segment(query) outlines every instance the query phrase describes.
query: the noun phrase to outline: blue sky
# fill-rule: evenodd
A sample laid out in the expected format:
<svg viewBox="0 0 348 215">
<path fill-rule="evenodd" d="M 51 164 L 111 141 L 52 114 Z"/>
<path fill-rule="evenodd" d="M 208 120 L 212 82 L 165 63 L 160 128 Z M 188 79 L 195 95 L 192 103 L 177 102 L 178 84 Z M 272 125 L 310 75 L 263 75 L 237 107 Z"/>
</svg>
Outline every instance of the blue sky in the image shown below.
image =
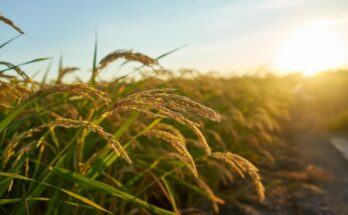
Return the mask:
<svg viewBox="0 0 348 215">
<path fill-rule="evenodd" d="M 169 50 L 185 44 L 189 45 L 161 61 L 162 65 L 170 69 L 187 68 L 195 68 L 203 71 L 216 70 L 224 72 L 237 71 L 246 72 L 261 66 L 272 67 L 273 60 L 277 49 L 288 34 L 299 26 L 317 20 L 328 19 L 337 21 L 341 37 L 348 38 L 348 0 L 310 0 L 302 1 L 280 0 L 180 0 L 174 1 L 165 0 L 129 1 L 105 0 L 98 1 L 86 0 L 76 0 L 72 1 L 64 0 L 49 1 L 45 0 L 3 0 L 1 4 L 1 14 L 15 21 L 27 34 L 0 51 L 0 59 L 18 63 L 39 57 L 54 57 L 54 66 L 62 53 L 65 66 L 77 66 L 83 68 L 86 73 L 91 64 L 93 50 L 94 32 L 97 31 L 99 36 L 99 58 L 116 49 L 133 49 L 155 57 Z M 0 43 L 16 35 L 15 31 L 0 23 Z M 40 63 L 39 65 L 28 67 L 29 73 L 46 67 L 47 63 Z"/>
</svg>

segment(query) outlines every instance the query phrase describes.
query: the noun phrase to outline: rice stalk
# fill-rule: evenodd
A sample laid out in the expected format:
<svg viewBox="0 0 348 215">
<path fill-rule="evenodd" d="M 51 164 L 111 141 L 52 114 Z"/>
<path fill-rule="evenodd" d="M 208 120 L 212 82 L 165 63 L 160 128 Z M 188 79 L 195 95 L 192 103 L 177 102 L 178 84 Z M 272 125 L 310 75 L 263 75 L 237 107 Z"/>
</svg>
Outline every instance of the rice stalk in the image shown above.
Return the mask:
<svg viewBox="0 0 348 215">
<path fill-rule="evenodd" d="M 225 204 L 225 201 L 219 197 L 215 195 L 215 194 L 208 184 L 205 181 L 198 177 L 197 178 L 196 176 L 195 181 L 201 189 L 205 191 L 209 196 L 212 202 L 212 205 L 213 209 L 216 213 L 219 212 L 219 208 L 218 204 Z"/>
<path fill-rule="evenodd" d="M 94 59 L 92 75 L 90 81 L 91 83 L 95 83 L 95 80 L 98 74 L 110 64 L 115 61 L 120 59 L 124 59 L 125 60 L 124 64 L 130 62 L 138 62 L 142 64 L 144 66 L 152 67 L 153 66 L 159 65 L 157 60 L 150 57 L 141 53 L 135 52 L 131 50 L 117 50 L 107 55 L 101 60 L 100 61 L 98 66 L 95 65 L 96 60 L 97 44 L 96 42 L 95 47 Z"/>
<path fill-rule="evenodd" d="M 152 129 L 147 131 L 143 134 L 149 137 L 155 137 L 159 139 L 163 140 L 171 144 L 175 149 L 180 156 L 180 160 L 182 160 L 189 168 L 195 177 L 198 177 L 198 174 L 196 166 L 194 161 L 191 155 L 187 149 L 184 142 L 182 142 L 181 138 L 176 136 L 170 132 L 156 129 Z"/>
<path fill-rule="evenodd" d="M 121 158 L 125 160 L 128 164 L 132 164 L 132 162 L 126 151 L 124 150 L 122 146 L 116 138 L 111 134 L 105 131 L 101 126 L 94 124 L 93 123 L 89 121 L 75 120 L 63 118 L 60 118 L 48 123 L 48 125 L 53 126 L 55 126 L 67 128 L 80 128 L 82 127 L 87 129 L 95 133 L 96 133 L 110 144 L 110 145 Z"/>
<path fill-rule="evenodd" d="M 258 194 L 259 200 L 262 202 L 265 198 L 265 189 L 261 181 L 261 178 L 258 172 L 258 169 L 250 162 L 244 158 L 238 155 L 234 154 L 230 152 L 214 152 L 210 155 L 214 158 L 225 162 L 243 178 L 245 177 L 245 174 L 249 175 L 249 176 L 254 184 L 255 187 Z"/>
<path fill-rule="evenodd" d="M 0 65 L 4 65 L 4 66 L 8 67 L 8 69 L 14 70 L 18 75 L 22 77 L 24 81 L 26 81 L 30 83 L 34 83 L 33 82 L 26 73 L 17 66 L 11 63 L 3 61 L 0 61 Z"/>
<path fill-rule="evenodd" d="M 27 131 L 15 136 L 9 144 L 5 151 L 6 153 L 3 159 L 3 163 L 7 163 L 10 156 L 14 155 L 14 149 L 19 143 L 22 139 L 30 137 L 35 133 L 39 132 L 43 129 L 47 127 L 52 127 L 75 128 L 85 128 L 97 134 L 105 140 L 106 140 L 119 156 L 125 160 L 128 164 L 132 164 L 132 162 L 128 155 L 116 138 L 111 134 L 107 132 L 100 126 L 93 123 L 89 121 L 75 120 L 64 118 L 58 118 L 48 123 L 31 129 Z M 26 153 L 30 149 L 29 146 L 34 146 L 31 144 L 28 145 L 28 147 L 24 147 L 20 149 L 19 153 L 22 154 Z"/>
<path fill-rule="evenodd" d="M 191 128 L 192 130 L 200 140 L 201 146 L 207 154 L 211 154 L 211 150 L 204 136 L 198 127 L 198 124 L 185 117 L 182 113 L 192 112 L 202 117 L 215 121 L 221 120 L 221 116 L 213 110 L 202 105 L 198 105 L 197 103 L 182 96 L 178 96 L 170 93 L 176 91 L 173 89 L 155 89 L 140 92 L 132 94 L 121 100 L 115 103 L 105 114 L 109 115 L 114 112 L 127 111 L 137 111 L 153 117 L 169 118 Z"/>
<path fill-rule="evenodd" d="M 0 20 L 10 26 L 14 29 L 21 34 L 24 34 L 24 32 L 16 25 L 15 24 L 13 21 L 1 15 L 0 16 Z"/>
<path fill-rule="evenodd" d="M 139 62 L 146 66 L 158 65 L 158 61 L 148 56 L 141 53 L 135 52 L 134 52 L 131 50 L 117 50 L 113 52 L 104 57 L 99 63 L 99 68 L 97 69 L 101 70 L 111 63 L 119 59 L 125 59 L 126 61 L 127 62 L 132 61 Z"/>
</svg>

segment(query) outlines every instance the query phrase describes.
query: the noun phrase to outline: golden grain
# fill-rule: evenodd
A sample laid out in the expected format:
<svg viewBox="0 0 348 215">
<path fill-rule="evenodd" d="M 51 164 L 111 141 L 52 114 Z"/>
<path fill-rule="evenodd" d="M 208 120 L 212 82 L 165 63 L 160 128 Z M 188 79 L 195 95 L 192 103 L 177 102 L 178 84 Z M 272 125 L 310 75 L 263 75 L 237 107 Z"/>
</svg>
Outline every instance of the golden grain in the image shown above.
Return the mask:
<svg viewBox="0 0 348 215">
<path fill-rule="evenodd" d="M 214 121 L 220 121 L 222 117 L 218 113 L 211 109 L 197 103 L 185 97 L 177 95 L 170 93 L 176 91 L 173 89 L 154 89 L 135 93 L 119 101 L 113 105 L 113 107 L 108 110 L 107 113 L 122 111 L 137 111 L 145 114 L 150 116 L 157 117 L 169 118 L 174 120 L 192 129 L 199 139 L 202 147 L 208 155 L 212 152 L 203 134 L 198 128 L 198 124 L 185 117 L 182 113 L 189 112 L 195 113 L 200 116 Z"/>
<path fill-rule="evenodd" d="M 230 152 L 215 152 L 211 154 L 212 157 L 223 161 L 230 165 L 240 176 L 244 178 L 246 173 L 249 176 L 254 184 L 255 187 L 260 201 L 263 201 L 265 197 L 264 192 L 265 194 L 265 189 L 261 181 L 261 178 L 258 172 L 258 169 L 250 162 L 244 158 L 238 155 L 234 154 Z"/>
<path fill-rule="evenodd" d="M 148 56 L 141 53 L 135 52 L 134 52 L 131 50 L 117 50 L 109 54 L 102 59 L 99 64 L 100 65 L 98 69 L 101 70 L 111 63 L 115 61 L 115 60 L 122 59 L 122 58 L 126 60 L 126 62 L 133 61 L 139 62 L 143 64 L 144 65 L 149 66 L 154 65 L 158 65 L 158 61 Z"/>
<path fill-rule="evenodd" d="M 192 172 L 195 177 L 198 177 L 198 174 L 196 166 L 194 161 L 191 155 L 187 149 L 185 143 L 181 141 L 181 138 L 167 131 L 165 131 L 157 129 L 152 129 L 145 132 L 144 135 L 151 137 L 155 137 L 159 139 L 161 139 L 171 144 L 175 149 L 180 156 L 181 160 L 187 165 Z"/>
<path fill-rule="evenodd" d="M 127 163 L 132 164 L 132 162 L 125 150 L 124 150 L 122 146 L 114 136 L 109 133 L 108 133 L 100 126 L 92 123 L 88 121 L 76 120 L 68 119 L 64 118 L 60 118 L 53 121 L 48 124 L 48 125 L 53 126 L 55 126 L 67 128 L 78 128 L 82 127 L 87 129 L 93 132 L 98 134 L 101 137 L 108 142 L 118 155 L 126 161 Z"/>
</svg>

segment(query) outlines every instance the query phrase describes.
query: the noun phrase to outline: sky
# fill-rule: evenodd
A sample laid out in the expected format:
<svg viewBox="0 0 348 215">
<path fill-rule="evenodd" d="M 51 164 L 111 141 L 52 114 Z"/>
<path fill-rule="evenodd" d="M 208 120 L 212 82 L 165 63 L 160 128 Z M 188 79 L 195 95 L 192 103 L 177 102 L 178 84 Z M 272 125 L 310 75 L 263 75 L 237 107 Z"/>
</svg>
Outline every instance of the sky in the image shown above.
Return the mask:
<svg viewBox="0 0 348 215">
<path fill-rule="evenodd" d="M 19 63 L 40 57 L 53 57 L 53 68 L 57 64 L 59 56 L 63 56 L 65 66 L 76 66 L 82 68 L 80 75 L 84 75 L 91 68 L 95 36 L 98 32 L 98 59 L 117 49 L 131 49 L 155 57 L 175 48 L 185 45 L 185 47 L 161 60 L 160 64 L 169 69 L 192 68 L 205 72 L 210 71 L 218 71 L 222 73 L 238 72 L 245 73 L 261 68 L 275 68 L 274 64 L 279 48 L 293 32 L 302 27 L 319 20 L 328 20 L 339 36 L 345 41 L 342 45 L 345 49 L 348 44 L 348 0 L 305 0 L 301 1 L 285 0 L 180 0 L 173 1 L 165 0 L 149 0 L 145 1 L 125 0 L 93 0 L 50 0 L 0 0 L 0 13 L 12 20 L 25 31 L 26 35 L 21 37 L 0 51 L 0 59 L 9 61 L 13 63 Z M 18 34 L 10 28 L 0 22 L 0 43 L 4 42 Z M 47 61 L 27 68 L 30 74 L 43 70 L 47 67 Z"/>
</svg>

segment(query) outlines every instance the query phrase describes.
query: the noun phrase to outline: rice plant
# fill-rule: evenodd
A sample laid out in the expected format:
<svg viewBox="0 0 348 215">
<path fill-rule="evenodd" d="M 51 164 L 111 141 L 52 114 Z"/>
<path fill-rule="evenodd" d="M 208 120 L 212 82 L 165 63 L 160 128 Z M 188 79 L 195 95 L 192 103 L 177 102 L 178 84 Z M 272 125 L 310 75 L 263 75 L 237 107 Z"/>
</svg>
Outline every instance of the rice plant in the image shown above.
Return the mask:
<svg viewBox="0 0 348 215">
<path fill-rule="evenodd" d="M 255 160 L 262 158 L 269 162 L 274 162 L 274 157 L 268 149 L 277 140 L 276 135 L 281 129 L 279 120 L 286 117 L 290 96 L 288 91 L 281 88 L 284 80 L 276 77 L 242 77 L 220 78 L 208 75 L 197 75 L 192 71 L 183 71 L 176 75 L 161 67 L 157 59 L 129 50 L 117 50 L 107 55 L 97 63 L 97 50 L 95 50 L 93 68 L 90 74 L 90 80 L 84 83 L 79 80 L 69 84 L 64 82 L 64 77 L 79 69 L 74 66 L 64 67 L 60 66 L 56 80 L 38 82 L 26 74 L 21 65 L 4 62 L 0 63 L 4 67 L 0 72 L 0 196 L 0 210 L 2 214 L 50 214 L 54 213 L 83 214 L 185 214 L 208 211 L 218 212 L 220 206 L 227 203 L 238 204 L 241 198 L 257 198 L 262 202 L 265 198 L 265 191 L 258 168 L 242 156 Z M 124 64 L 135 62 L 142 66 L 129 73 L 138 72 L 142 78 L 136 79 L 126 75 L 107 82 L 99 80 L 99 76 L 107 66 L 122 59 Z M 0 16 L 1 20 L 23 35 L 22 30 L 7 18 Z M 230 194 L 241 188 L 246 189 L 245 196 Z M 34 63 L 47 59 L 41 57 L 23 64 Z M 241 187 L 230 187 L 242 182 Z"/>
</svg>

